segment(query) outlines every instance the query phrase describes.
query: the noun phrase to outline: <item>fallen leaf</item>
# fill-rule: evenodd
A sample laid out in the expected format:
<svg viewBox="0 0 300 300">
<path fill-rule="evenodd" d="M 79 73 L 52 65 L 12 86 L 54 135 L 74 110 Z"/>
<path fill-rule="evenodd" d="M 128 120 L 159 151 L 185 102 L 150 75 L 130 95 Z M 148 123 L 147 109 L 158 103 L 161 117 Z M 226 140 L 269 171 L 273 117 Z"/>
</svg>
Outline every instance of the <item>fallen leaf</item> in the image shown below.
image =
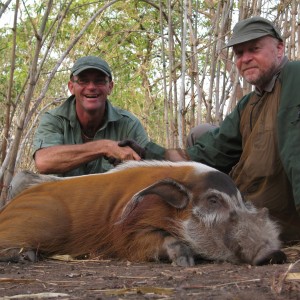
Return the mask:
<svg viewBox="0 0 300 300">
<path fill-rule="evenodd" d="M 69 255 L 53 255 L 55 256 L 51 256 L 50 259 L 62 261 L 75 261 L 73 257 Z"/>
<path fill-rule="evenodd" d="M 288 273 L 286 277 L 286 280 L 300 280 L 300 273 Z"/>
</svg>

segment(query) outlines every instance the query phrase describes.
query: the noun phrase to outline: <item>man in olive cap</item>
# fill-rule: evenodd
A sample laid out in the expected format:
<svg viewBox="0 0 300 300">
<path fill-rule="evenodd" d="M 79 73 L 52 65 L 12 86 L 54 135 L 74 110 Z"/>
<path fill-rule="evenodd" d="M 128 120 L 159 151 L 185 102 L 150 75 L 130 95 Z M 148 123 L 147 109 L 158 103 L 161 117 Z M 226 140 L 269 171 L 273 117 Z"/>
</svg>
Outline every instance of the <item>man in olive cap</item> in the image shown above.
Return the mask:
<svg viewBox="0 0 300 300">
<path fill-rule="evenodd" d="M 243 194 L 246 200 L 253 202 L 258 207 L 268 207 L 271 216 L 282 226 L 281 238 L 285 241 L 291 241 L 300 240 L 300 218 L 298 213 L 300 206 L 300 161 L 299 157 L 300 149 L 300 62 L 289 62 L 285 56 L 283 40 L 277 28 L 269 21 L 261 17 L 254 17 L 238 22 L 234 28 L 232 36 L 227 45 L 233 48 L 239 73 L 246 81 L 254 85 L 255 90 L 242 98 L 231 114 L 226 117 L 219 128 L 215 128 L 196 138 L 194 144 L 186 149 L 165 149 L 151 142 L 145 146 L 145 158 L 167 159 L 172 161 L 191 160 L 207 164 L 229 174 Z"/>
<path fill-rule="evenodd" d="M 95 56 L 87 56 L 78 59 L 73 65 L 68 86 L 71 96 L 60 106 L 45 113 L 41 119 L 34 138 L 34 159 L 39 172 L 45 174 L 58 174 L 62 176 L 76 176 L 80 175 L 105 172 L 114 167 L 111 161 L 140 160 L 140 155 L 128 146 L 120 146 L 119 141 L 126 139 L 131 139 L 144 146 L 148 141 L 147 135 L 139 120 L 131 113 L 113 106 L 107 98 L 112 92 L 114 84 L 111 71 L 107 62 Z"/>
</svg>

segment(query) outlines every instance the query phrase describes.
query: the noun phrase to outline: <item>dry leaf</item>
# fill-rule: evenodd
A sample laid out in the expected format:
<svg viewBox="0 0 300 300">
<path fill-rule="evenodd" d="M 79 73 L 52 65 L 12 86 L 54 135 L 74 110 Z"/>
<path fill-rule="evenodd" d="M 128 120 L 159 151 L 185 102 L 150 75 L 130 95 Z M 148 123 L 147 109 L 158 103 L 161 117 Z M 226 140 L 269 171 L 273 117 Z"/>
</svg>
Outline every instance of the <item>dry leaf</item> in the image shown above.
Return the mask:
<svg viewBox="0 0 300 300">
<path fill-rule="evenodd" d="M 288 273 L 286 277 L 286 280 L 300 280 L 300 273 Z"/>
<path fill-rule="evenodd" d="M 65 261 L 74 261 L 73 257 L 69 255 L 56 255 L 49 257 L 54 260 Z"/>
</svg>

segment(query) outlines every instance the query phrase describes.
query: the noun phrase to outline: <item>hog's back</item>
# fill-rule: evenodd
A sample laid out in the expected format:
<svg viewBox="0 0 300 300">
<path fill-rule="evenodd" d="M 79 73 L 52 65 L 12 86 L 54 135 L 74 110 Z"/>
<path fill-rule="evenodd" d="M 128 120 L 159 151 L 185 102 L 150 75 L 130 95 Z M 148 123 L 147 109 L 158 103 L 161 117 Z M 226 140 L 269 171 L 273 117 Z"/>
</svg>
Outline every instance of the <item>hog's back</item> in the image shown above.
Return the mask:
<svg viewBox="0 0 300 300">
<path fill-rule="evenodd" d="M 0 249 L 11 247 L 22 247 L 38 249 L 47 254 L 68 254 L 76 256 L 95 251 L 102 247 L 104 248 L 109 244 L 113 243 L 115 239 L 112 235 L 115 224 L 119 219 L 124 207 L 136 193 L 160 179 L 168 177 L 183 181 L 187 180 L 191 171 L 191 167 L 182 167 L 172 168 L 166 166 L 162 167 L 153 167 L 127 169 L 110 173 L 79 177 L 57 182 L 46 183 L 30 188 L 13 199 L 0 213 Z"/>
</svg>

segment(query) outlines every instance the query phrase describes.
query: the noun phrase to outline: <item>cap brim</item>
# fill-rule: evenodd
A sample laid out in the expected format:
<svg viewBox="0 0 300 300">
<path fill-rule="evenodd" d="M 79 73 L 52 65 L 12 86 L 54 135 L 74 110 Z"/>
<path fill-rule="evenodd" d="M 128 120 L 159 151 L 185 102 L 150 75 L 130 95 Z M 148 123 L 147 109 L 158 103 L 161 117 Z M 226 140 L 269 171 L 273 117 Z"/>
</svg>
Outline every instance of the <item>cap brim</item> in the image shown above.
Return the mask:
<svg viewBox="0 0 300 300">
<path fill-rule="evenodd" d="M 255 34 L 251 33 L 251 34 L 241 36 L 237 38 L 231 38 L 228 43 L 227 43 L 225 47 L 230 47 L 239 44 L 249 41 L 265 36 L 270 35 L 267 33 L 259 33 Z"/>
<path fill-rule="evenodd" d="M 94 69 L 99 71 L 103 73 L 109 77 L 111 77 L 111 75 L 106 71 L 98 67 L 92 66 L 85 66 L 81 68 L 80 68 L 72 73 L 72 74 L 76 76 L 82 72 L 89 69 Z"/>
</svg>

